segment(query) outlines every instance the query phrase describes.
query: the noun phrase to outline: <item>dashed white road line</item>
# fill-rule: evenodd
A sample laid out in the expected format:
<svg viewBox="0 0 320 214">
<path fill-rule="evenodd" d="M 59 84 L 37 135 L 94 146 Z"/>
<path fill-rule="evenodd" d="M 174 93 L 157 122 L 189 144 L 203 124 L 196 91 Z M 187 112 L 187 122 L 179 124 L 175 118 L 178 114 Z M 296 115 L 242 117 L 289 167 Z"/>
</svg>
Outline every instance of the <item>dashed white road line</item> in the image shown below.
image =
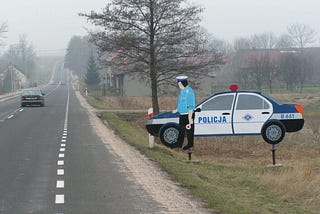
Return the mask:
<svg viewBox="0 0 320 214">
<path fill-rule="evenodd" d="M 55 197 L 55 203 L 58 204 L 64 204 L 65 201 L 64 194 L 57 194 Z"/>
<path fill-rule="evenodd" d="M 55 204 L 64 204 L 65 202 L 65 198 L 64 194 L 61 194 L 61 191 L 65 186 L 65 184 L 64 180 L 60 180 L 64 177 L 65 172 L 64 167 L 64 163 L 65 153 L 64 153 L 66 149 L 67 136 L 68 116 L 70 95 L 69 90 L 69 85 L 68 87 L 68 95 L 66 109 L 65 119 L 63 133 L 61 141 L 60 149 L 59 149 L 57 165 L 58 165 L 57 174 L 58 177 L 59 175 L 59 178 L 56 183 L 56 188 L 59 189 L 60 189 L 60 191 L 58 191 L 60 194 L 56 194 L 55 197 Z"/>
<path fill-rule="evenodd" d="M 57 169 L 57 175 L 64 175 L 64 169 Z"/>
<path fill-rule="evenodd" d="M 9 117 L 8 115 L 8 119 L 10 119 L 14 117 L 14 115 L 10 115 Z"/>
<path fill-rule="evenodd" d="M 56 188 L 64 188 L 64 180 L 57 180 L 56 184 Z"/>
<path fill-rule="evenodd" d="M 64 160 L 58 160 L 57 165 L 59 166 L 63 166 L 64 164 Z"/>
</svg>

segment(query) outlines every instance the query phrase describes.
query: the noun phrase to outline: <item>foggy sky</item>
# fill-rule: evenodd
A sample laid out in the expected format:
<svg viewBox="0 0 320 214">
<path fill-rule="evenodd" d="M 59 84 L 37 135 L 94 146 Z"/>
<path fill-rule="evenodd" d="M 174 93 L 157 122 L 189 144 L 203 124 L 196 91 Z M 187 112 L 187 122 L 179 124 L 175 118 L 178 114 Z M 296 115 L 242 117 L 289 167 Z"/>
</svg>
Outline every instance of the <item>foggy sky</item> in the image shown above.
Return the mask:
<svg viewBox="0 0 320 214">
<path fill-rule="evenodd" d="M 252 35 L 267 32 L 272 32 L 277 36 L 285 32 L 288 25 L 298 23 L 307 24 L 317 32 L 317 40 L 314 46 L 320 46 L 320 15 L 319 11 L 320 5 L 320 1 L 316 0 L 190 0 L 206 9 L 202 15 L 203 20 L 202 25 L 211 33 L 218 38 L 232 43 L 235 38 L 242 37 L 249 37 Z M 9 27 L 5 47 L 0 47 L 2 51 L 8 48 L 9 44 L 13 44 L 18 42 L 19 35 L 27 35 L 27 40 L 31 42 L 36 50 L 38 55 L 49 54 L 62 53 L 73 35 L 87 35 L 85 28 L 92 27 L 85 18 L 77 16 L 79 12 L 90 12 L 91 10 L 100 11 L 106 4 L 107 0 L 4 0 L 0 0 L 0 23 L 7 22 Z"/>
</svg>

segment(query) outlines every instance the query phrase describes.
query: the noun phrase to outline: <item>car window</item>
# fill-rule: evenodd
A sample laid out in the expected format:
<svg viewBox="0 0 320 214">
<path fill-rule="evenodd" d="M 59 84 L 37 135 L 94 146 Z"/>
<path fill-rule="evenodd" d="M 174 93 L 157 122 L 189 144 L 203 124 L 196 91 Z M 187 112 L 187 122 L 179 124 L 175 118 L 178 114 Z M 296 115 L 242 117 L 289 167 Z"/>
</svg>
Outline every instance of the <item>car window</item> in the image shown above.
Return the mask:
<svg viewBox="0 0 320 214">
<path fill-rule="evenodd" d="M 267 109 L 270 107 L 268 103 L 263 99 L 260 97 L 255 95 L 245 94 L 240 94 L 238 98 L 237 106 L 236 109 L 239 110 L 246 110 L 263 109 Z"/>
<path fill-rule="evenodd" d="M 203 110 L 231 110 L 234 97 L 234 95 L 230 94 L 231 95 L 226 95 L 218 96 L 214 97 L 203 104 L 202 109 Z"/>
<path fill-rule="evenodd" d="M 28 95 L 41 95 L 42 94 L 40 90 L 31 90 L 23 92 L 22 96 L 23 94 L 23 96 Z"/>
</svg>

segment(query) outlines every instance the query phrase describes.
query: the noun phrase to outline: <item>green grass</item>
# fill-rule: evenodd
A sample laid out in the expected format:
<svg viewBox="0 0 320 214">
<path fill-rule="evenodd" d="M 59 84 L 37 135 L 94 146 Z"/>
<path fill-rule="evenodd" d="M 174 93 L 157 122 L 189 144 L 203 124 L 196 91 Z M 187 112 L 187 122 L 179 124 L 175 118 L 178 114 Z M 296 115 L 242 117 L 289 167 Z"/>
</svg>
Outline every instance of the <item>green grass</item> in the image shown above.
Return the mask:
<svg viewBox="0 0 320 214">
<path fill-rule="evenodd" d="M 292 203 L 287 202 L 275 193 L 271 192 L 268 188 L 261 186 L 259 180 L 261 176 L 266 173 L 272 173 L 263 168 L 254 165 L 234 164 L 223 164 L 202 160 L 198 163 L 189 163 L 187 160 L 188 158 L 186 153 L 178 152 L 168 149 L 161 145 L 156 144 L 155 148 L 151 149 L 148 148 L 148 138 L 145 131 L 131 123 L 123 120 L 115 114 L 109 113 L 104 113 L 103 117 L 111 125 L 118 135 L 131 145 L 137 148 L 143 154 L 158 163 L 160 167 L 171 175 L 173 179 L 177 181 L 184 187 L 188 188 L 192 194 L 203 200 L 210 207 L 228 213 L 312 213 L 302 206 Z M 197 157 L 192 158 L 197 160 Z"/>
<path fill-rule="evenodd" d="M 97 109 L 104 109 L 106 108 L 105 105 L 103 105 L 99 99 L 99 92 L 88 93 L 88 96 L 85 95 L 83 91 L 80 91 L 83 93 L 81 93 L 82 95 L 87 101 L 90 105 Z M 101 95 L 100 96 L 101 98 Z"/>
</svg>

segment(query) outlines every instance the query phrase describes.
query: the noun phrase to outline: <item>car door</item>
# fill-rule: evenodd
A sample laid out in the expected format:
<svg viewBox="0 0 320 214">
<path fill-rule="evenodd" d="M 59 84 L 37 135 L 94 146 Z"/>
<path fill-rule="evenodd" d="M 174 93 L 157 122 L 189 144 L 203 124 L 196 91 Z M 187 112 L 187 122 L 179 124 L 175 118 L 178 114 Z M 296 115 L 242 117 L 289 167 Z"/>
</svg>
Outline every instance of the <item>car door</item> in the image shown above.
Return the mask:
<svg viewBox="0 0 320 214">
<path fill-rule="evenodd" d="M 234 112 L 233 117 L 233 125 L 235 134 L 260 134 L 262 127 L 267 120 L 272 116 L 273 111 L 273 107 L 271 103 L 264 97 L 258 93 L 242 92 L 238 93 Z"/>
<path fill-rule="evenodd" d="M 194 134 L 197 135 L 224 135 L 224 134 L 228 135 L 233 133 L 232 128 L 232 112 L 235 94 L 236 93 L 228 93 L 222 94 L 215 95 L 197 107 L 201 109 L 201 112 L 196 112 L 194 121 L 195 125 L 195 129 Z"/>
</svg>

